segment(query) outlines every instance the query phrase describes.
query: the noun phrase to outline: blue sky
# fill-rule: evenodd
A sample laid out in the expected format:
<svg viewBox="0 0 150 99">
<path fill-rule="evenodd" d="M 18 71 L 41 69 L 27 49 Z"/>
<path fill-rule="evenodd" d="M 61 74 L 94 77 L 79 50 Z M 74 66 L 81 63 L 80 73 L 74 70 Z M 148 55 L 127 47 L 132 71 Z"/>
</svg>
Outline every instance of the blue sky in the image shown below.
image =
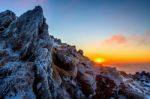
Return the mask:
<svg viewBox="0 0 150 99">
<path fill-rule="evenodd" d="M 3 11 L 8 9 L 13 11 L 19 16 L 26 11 L 30 9 L 32 9 L 37 5 L 41 5 L 43 8 L 45 17 L 46 17 L 48 25 L 49 25 L 49 33 L 53 35 L 58 38 L 62 39 L 63 42 L 66 42 L 77 46 L 77 48 L 80 48 L 86 51 L 91 51 L 91 55 L 94 51 L 101 50 L 101 45 L 100 43 L 108 39 L 110 39 L 116 35 L 121 35 L 129 37 L 131 37 L 131 35 L 142 35 L 146 32 L 150 30 L 150 0 L 1 0 L 0 3 L 0 11 Z M 96 45 L 91 47 L 91 44 Z M 139 38 L 142 39 L 146 39 L 142 36 L 144 38 Z M 145 49 L 143 48 L 141 47 L 141 49 Z"/>
</svg>

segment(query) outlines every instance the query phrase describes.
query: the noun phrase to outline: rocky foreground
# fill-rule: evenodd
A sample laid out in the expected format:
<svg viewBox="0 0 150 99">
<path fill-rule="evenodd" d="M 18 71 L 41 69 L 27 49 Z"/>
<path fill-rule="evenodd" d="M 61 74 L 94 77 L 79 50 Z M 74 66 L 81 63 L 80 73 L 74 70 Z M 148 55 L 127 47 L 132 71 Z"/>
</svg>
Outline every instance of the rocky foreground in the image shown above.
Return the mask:
<svg viewBox="0 0 150 99">
<path fill-rule="evenodd" d="M 96 67 L 88 58 L 84 56 L 82 50 L 76 50 L 75 46 L 71 46 L 61 42 L 61 40 L 55 38 L 48 33 L 48 26 L 46 23 L 46 19 L 44 18 L 42 9 L 39 5 L 32 10 L 28 11 L 19 17 L 18 17 L 12 12 L 8 10 L 0 13 L 0 98 L 13 99 L 76 99 L 148 99 L 150 95 L 150 73 L 143 72 L 141 73 L 137 73 L 134 75 L 129 75 L 124 72 L 118 72 L 115 68 L 105 67 Z"/>
</svg>

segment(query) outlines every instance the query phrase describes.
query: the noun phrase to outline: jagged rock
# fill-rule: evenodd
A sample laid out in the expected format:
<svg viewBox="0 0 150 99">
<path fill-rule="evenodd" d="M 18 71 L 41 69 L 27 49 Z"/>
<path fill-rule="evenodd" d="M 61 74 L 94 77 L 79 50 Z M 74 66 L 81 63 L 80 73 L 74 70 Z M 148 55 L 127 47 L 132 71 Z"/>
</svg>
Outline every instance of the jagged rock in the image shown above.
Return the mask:
<svg viewBox="0 0 150 99">
<path fill-rule="evenodd" d="M 51 48 L 47 46 L 53 46 L 45 42 L 45 37 L 44 39 L 41 37 L 48 36 L 48 32 L 46 30 L 48 29 L 43 16 L 43 12 L 41 7 L 37 6 L 32 10 L 25 13 L 15 20 L 11 22 L 9 26 L 6 31 L 3 32 L 1 36 L 2 37 L 1 41 L 5 42 L 7 46 L 8 47 L 3 50 L 8 49 L 9 56 L 7 55 L 8 59 L 4 59 L 6 58 L 6 56 L 1 59 L 1 62 L 3 59 L 3 67 L 0 69 L 3 70 L 3 68 L 7 67 L 11 72 L 7 71 L 4 72 L 7 74 L 11 74 L 2 79 L 1 80 L 1 84 L 0 86 L 3 90 L 0 91 L 0 95 L 1 97 L 10 98 L 18 98 L 16 97 L 22 98 L 26 97 L 27 98 L 33 98 L 33 99 L 37 97 L 50 98 L 51 96 L 49 85 L 51 77 L 52 72 L 51 71 L 51 63 L 52 63 L 51 59 L 51 54 L 50 52 Z M 19 67 L 15 66 L 14 65 L 15 71 L 10 70 L 13 69 L 10 65 L 15 63 L 17 62 Z M 14 60 L 10 60 L 15 57 L 10 57 L 15 55 L 15 53 L 18 59 Z M 44 42 L 44 44 L 40 46 L 41 42 Z M 8 81 L 7 84 L 3 82 Z M 38 86 L 41 84 L 41 87 Z M 29 62 L 30 64 L 27 63 Z M 17 75 L 16 77 L 14 76 Z"/>
<path fill-rule="evenodd" d="M 77 51 L 75 46 L 71 46 L 65 43 L 61 43 L 61 40 L 55 38 L 48 33 L 48 25 L 46 24 L 46 20 L 43 15 L 43 11 L 40 6 L 36 6 L 33 10 L 28 11 L 19 17 L 16 17 L 14 13 L 10 11 L 7 11 L 0 13 L 0 90 L 0 98 L 11 99 L 73 99 L 108 99 L 112 98 L 119 99 L 146 99 L 145 95 L 149 94 L 149 90 L 145 89 L 141 89 L 148 83 L 142 83 L 141 77 L 145 82 L 149 82 L 149 74 L 143 73 L 144 74 L 129 75 L 125 73 L 117 71 L 115 68 L 104 68 L 106 67 L 97 68 L 87 57 L 83 56 L 83 51 L 81 50 Z M 144 79 L 146 76 L 146 80 Z"/>
<path fill-rule="evenodd" d="M 79 49 L 81 50 L 78 50 L 78 53 L 82 55 L 83 55 L 83 50 Z"/>
<path fill-rule="evenodd" d="M 78 60 L 74 54 L 75 53 L 74 49 L 71 48 L 64 45 L 60 46 L 58 48 L 54 48 L 53 55 L 54 59 L 53 57 L 54 60 L 53 60 L 55 64 L 61 68 L 65 69 L 66 70 L 70 71 L 74 72 L 72 73 L 77 72 L 76 66 L 78 61 Z"/>
<path fill-rule="evenodd" d="M 149 96 L 150 96 L 150 73 L 144 71 L 140 73 L 135 73 L 137 74 L 133 75 L 134 80 L 140 82 L 140 86 L 141 85 L 144 92 L 145 93 Z"/>
<path fill-rule="evenodd" d="M 8 27 L 10 24 L 10 23 L 16 19 L 16 17 L 14 13 L 8 10 L 7 11 L 0 13 L 0 33 L 4 32 Z"/>
<path fill-rule="evenodd" d="M 97 75 L 96 79 L 97 83 L 96 95 L 92 98 L 97 99 L 109 99 L 110 97 L 115 99 L 119 98 L 117 96 L 117 86 L 114 81 L 106 77 L 100 76 L 102 75 Z"/>
</svg>

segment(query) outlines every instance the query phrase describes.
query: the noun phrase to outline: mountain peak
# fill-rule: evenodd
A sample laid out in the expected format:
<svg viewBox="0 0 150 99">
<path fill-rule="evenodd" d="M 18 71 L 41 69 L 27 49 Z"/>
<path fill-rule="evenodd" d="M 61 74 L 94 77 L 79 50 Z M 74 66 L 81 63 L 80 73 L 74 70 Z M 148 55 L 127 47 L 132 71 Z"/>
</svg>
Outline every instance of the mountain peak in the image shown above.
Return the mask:
<svg viewBox="0 0 150 99">
<path fill-rule="evenodd" d="M 35 6 L 34 10 L 36 11 L 43 12 L 43 11 L 42 7 L 38 5 L 39 6 Z"/>
</svg>

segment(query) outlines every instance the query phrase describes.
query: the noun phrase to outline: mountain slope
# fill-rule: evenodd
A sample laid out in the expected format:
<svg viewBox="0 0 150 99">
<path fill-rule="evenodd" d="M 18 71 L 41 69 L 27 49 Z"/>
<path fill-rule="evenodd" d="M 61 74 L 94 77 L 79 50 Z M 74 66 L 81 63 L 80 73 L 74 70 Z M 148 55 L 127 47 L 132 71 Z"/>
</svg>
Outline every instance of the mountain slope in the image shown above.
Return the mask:
<svg viewBox="0 0 150 99">
<path fill-rule="evenodd" d="M 33 10 L 28 11 L 19 17 L 18 17 L 12 12 L 7 10 L 7 11 L 0 13 L 0 90 L 0 98 L 13 99 L 36 99 L 34 98 L 41 99 L 146 99 L 148 94 L 143 87 L 140 80 L 136 79 L 139 76 L 127 75 L 126 73 L 117 71 L 115 68 L 100 67 L 96 67 L 88 58 L 84 56 L 82 50 L 77 51 L 75 47 L 61 42 L 61 40 L 55 38 L 48 33 L 48 25 L 46 24 L 46 20 L 43 15 L 43 11 L 40 6 L 36 6 Z M 150 79 L 148 75 L 148 79 Z"/>
</svg>

